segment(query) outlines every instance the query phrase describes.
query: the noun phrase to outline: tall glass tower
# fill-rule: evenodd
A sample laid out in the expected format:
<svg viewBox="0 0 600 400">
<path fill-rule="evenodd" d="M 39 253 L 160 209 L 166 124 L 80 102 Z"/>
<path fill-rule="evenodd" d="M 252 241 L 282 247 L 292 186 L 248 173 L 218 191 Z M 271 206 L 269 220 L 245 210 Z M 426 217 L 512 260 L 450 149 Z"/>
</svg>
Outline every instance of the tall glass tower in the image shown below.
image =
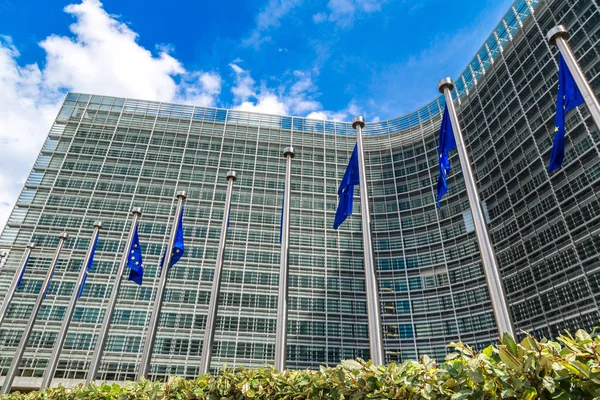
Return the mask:
<svg viewBox="0 0 600 400">
<path fill-rule="evenodd" d="M 285 169 L 284 148 L 291 145 L 296 152 L 292 171 L 288 367 L 311 368 L 355 357 L 369 358 L 359 198 L 355 198 L 355 214 L 338 231 L 332 230 L 338 187 L 356 139 L 350 123 L 336 122 L 70 93 L 63 105 L 0 238 L 0 249 L 10 252 L 0 272 L 0 294 L 6 292 L 27 243 L 36 242 L 29 267 L 0 332 L 0 367 L 5 375 L 62 231 L 70 235 L 25 355 L 15 387 L 38 386 L 97 219 L 104 221 L 93 269 L 74 316 L 54 382 L 84 379 L 126 239 L 133 207 L 141 207 L 140 233 L 146 270 L 143 286 L 123 282 L 98 379 L 122 381 L 134 379 L 158 279 L 158 266 L 176 204 L 175 191 L 188 191 L 184 220 L 186 256 L 171 270 L 149 377 L 155 379 L 174 373 L 191 378 L 197 375 L 227 185 L 226 171 L 237 170 L 212 365 L 255 366 L 273 362 L 279 259 L 279 228 Z M 517 0 L 456 82 L 456 103 L 516 328 L 551 338 L 564 329 L 592 328 L 600 319 L 600 135 L 584 106 L 569 114 L 565 167 L 550 175 L 546 172 L 553 132 L 557 78 L 556 50 L 545 41 L 545 33 L 557 24 L 565 24 L 571 34 L 570 44 L 597 95 L 600 91 L 600 8 L 594 0 Z M 413 359 L 424 353 L 442 359 L 448 342 L 462 340 L 480 349 L 496 339 L 496 329 L 457 155 L 452 153 L 449 188 L 439 211 L 434 204 L 437 175 L 437 139 L 444 102 L 441 97 L 413 113 L 387 121 L 366 124 L 364 135 L 374 243 L 387 362 Z"/>
</svg>

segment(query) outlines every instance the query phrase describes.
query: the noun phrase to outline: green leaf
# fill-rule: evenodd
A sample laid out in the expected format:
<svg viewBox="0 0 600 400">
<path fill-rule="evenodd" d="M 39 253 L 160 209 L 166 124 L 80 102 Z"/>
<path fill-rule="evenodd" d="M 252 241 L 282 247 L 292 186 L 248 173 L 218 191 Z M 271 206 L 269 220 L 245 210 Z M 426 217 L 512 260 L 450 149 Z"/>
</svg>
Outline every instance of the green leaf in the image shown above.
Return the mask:
<svg viewBox="0 0 600 400">
<path fill-rule="evenodd" d="M 521 370 L 521 366 L 518 360 L 505 348 L 500 348 L 499 353 L 500 359 L 510 368 L 516 371 L 520 371 Z"/>
<path fill-rule="evenodd" d="M 562 390 L 552 397 L 552 399 L 557 400 L 570 400 L 571 398 L 570 394 L 566 391 Z"/>
<path fill-rule="evenodd" d="M 573 336 L 568 334 L 560 336 L 556 341 L 536 340 L 529 335 L 517 345 L 508 335 L 503 338 L 503 344 L 489 346 L 478 353 L 463 343 L 451 345 L 456 351 L 441 364 L 423 354 L 420 360 L 408 360 L 400 364 L 393 363 L 386 366 L 375 366 L 371 361 L 345 360 L 335 367 L 321 366 L 318 370 L 278 371 L 271 367 L 251 369 L 241 367 L 233 369 L 222 367 L 217 375 L 206 374 L 188 382 L 181 377 L 171 376 L 166 383 L 146 380 L 121 386 L 112 384 L 49 388 L 43 392 L 15 393 L 5 396 L 0 400 L 186 400 L 199 399 L 208 400 L 279 399 L 283 400 L 306 399 L 358 400 L 369 399 L 426 399 L 483 400 L 500 398 L 533 400 L 537 398 L 563 400 L 590 398 L 600 398 L 600 336 L 579 331 Z"/>
<path fill-rule="evenodd" d="M 590 370 L 588 366 L 577 360 L 573 360 L 572 363 L 573 367 L 575 368 L 583 375 L 587 378 L 591 377 L 590 376 Z"/>
<path fill-rule="evenodd" d="M 536 348 L 535 344 L 532 339 L 528 336 L 525 336 L 523 340 L 521 341 L 520 346 L 527 350 L 532 350 L 530 351 L 536 350 Z"/>
<path fill-rule="evenodd" d="M 362 364 L 354 360 L 342 360 L 341 363 L 342 367 L 349 370 L 359 370 L 363 368 Z"/>
<path fill-rule="evenodd" d="M 491 346 L 489 346 L 482 350 L 482 354 L 486 355 L 488 357 L 492 357 L 493 353 L 493 346 L 489 345 Z"/>
<path fill-rule="evenodd" d="M 468 399 L 472 393 L 471 391 L 464 390 L 462 391 L 461 391 L 452 395 L 450 399 L 453 400 L 461 400 Z"/>
<path fill-rule="evenodd" d="M 518 351 L 517 346 L 511 335 L 508 333 L 504 333 L 502 340 L 503 343 L 511 354 L 515 357 L 519 356 L 518 355 Z"/>
<path fill-rule="evenodd" d="M 525 390 L 522 396 L 523 399 L 526 400 L 533 400 L 537 398 L 538 394 L 536 389 L 532 387 L 529 387 L 529 388 Z"/>
<path fill-rule="evenodd" d="M 552 394 L 555 392 L 556 388 L 556 383 L 553 378 L 549 376 L 545 376 L 542 381 L 542 385 L 545 390 Z"/>
<path fill-rule="evenodd" d="M 580 330 L 577 331 L 575 336 L 578 341 L 581 342 L 587 341 L 591 342 L 592 339 L 590 335 L 585 331 L 580 329 Z M 582 344 L 580 343 L 579 343 L 580 345 Z"/>
</svg>

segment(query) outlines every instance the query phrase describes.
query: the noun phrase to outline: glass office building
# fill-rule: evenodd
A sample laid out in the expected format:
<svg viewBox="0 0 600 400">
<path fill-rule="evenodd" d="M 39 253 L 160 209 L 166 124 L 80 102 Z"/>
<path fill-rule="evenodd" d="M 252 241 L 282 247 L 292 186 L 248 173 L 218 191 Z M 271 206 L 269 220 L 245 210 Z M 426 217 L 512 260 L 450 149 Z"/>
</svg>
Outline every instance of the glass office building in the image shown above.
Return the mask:
<svg viewBox="0 0 600 400">
<path fill-rule="evenodd" d="M 285 168 L 284 147 L 294 145 L 291 197 L 290 306 L 288 367 L 311 368 L 355 357 L 369 358 L 359 197 L 355 199 L 355 213 L 337 232 L 331 228 L 338 198 L 337 189 L 356 139 L 351 124 L 72 93 L 67 96 L 0 239 L 0 248 L 10 251 L 0 273 L 0 293 L 5 292 L 28 242 L 36 242 L 29 267 L 0 332 L 0 367 L 5 374 L 62 231 L 70 234 L 26 352 L 15 386 L 35 386 L 45 367 L 97 219 L 104 222 L 92 273 L 77 307 L 55 378 L 84 379 L 130 225 L 132 207 L 141 207 L 140 234 L 146 267 L 144 286 L 123 283 L 98 378 L 119 381 L 134 379 L 156 286 L 159 260 L 176 207 L 175 191 L 188 190 L 184 220 L 186 256 L 171 270 L 149 377 L 160 379 L 172 373 L 192 378 L 197 375 L 226 191 L 226 171 L 237 170 L 212 366 L 260 366 L 273 361 L 279 261 L 279 228 Z M 557 77 L 557 50 L 549 45 L 544 36 L 554 25 L 565 24 L 571 34 L 570 45 L 597 95 L 600 91 L 600 8 L 594 0 L 516 0 L 456 82 L 455 99 L 516 328 L 540 336 L 555 337 L 562 329 L 591 328 L 600 321 L 600 135 L 584 105 L 568 115 L 565 167 L 551 175 L 546 172 L 553 134 Z M 448 342 L 462 340 L 479 349 L 494 341 L 497 335 L 458 158 L 453 151 L 449 190 L 438 211 L 434 201 L 438 173 L 437 138 L 444 103 L 441 97 L 413 113 L 388 121 L 368 123 L 364 131 L 367 173 L 372 205 L 373 233 L 387 362 L 413 359 L 424 353 L 442 359 Z"/>
</svg>

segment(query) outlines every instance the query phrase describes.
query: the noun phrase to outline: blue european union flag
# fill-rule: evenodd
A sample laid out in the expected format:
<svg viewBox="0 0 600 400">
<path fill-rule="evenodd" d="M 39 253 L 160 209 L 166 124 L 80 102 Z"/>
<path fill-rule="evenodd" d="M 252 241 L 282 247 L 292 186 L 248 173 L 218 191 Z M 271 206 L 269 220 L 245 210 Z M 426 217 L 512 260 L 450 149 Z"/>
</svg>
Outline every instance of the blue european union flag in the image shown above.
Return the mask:
<svg viewBox="0 0 600 400">
<path fill-rule="evenodd" d="M 230 203 L 228 217 L 227 226 L 229 229 L 230 225 L 231 209 L 232 204 L 233 203 Z"/>
<path fill-rule="evenodd" d="M 93 246 L 91 250 L 90 257 L 86 267 L 82 283 L 79 289 L 78 297 L 82 297 L 81 296 L 83 292 L 88 274 L 91 270 L 95 253 L 98 242 L 99 237 L 99 233 L 95 239 Z"/>
<path fill-rule="evenodd" d="M 444 111 L 440 131 L 438 148 L 439 174 L 437 185 L 437 206 L 440 207 L 440 200 L 448 190 L 447 180 L 447 176 L 451 169 L 448 152 L 456 148 L 456 144 L 453 130 L 447 105 Z"/>
<path fill-rule="evenodd" d="M 17 283 L 17 287 L 19 287 L 21 285 L 25 272 L 26 268 L 30 258 L 31 254 L 32 253 L 29 253 L 26 260 L 22 271 Z"/>
<path fill-rule="evenodd" d="M 357 145 L 355 145 L 348 165 L 338 190 L 339 201 L 333 225 L 333 228 L 337 230 L 350 214 L 351 216 L 352 213 L 354 189 L 354 185 L 359 184 L 360 180 L 359 176 L 358 159 L 358 154 Z"/>
<path fill-rule="evenodd" d="M 128 260 L 127 265 L 130 270 L 129 278 L 128 279 L 138 284 L 138 285 L 142 285 L 143 276 L 144 272 L 144 267 L 142 259 L 142 255 L 141 246 L 139 241 L 138 230 L 138 225 L 136 224 L 133 235 L 130 248 L 128 254 Z"/>
<path fill-rule="evenodd" d="M 564 159 L 565 127 L 565 117 L 567 112 L 584 103 L 584 99 L 562 55 L 563 54 L 559 54 L 559 70 L 558 89 L 556 113 L 553 145 L 550 157 L 550 163 L 547 172 L 551 172 L 561 167 Z"/>
<path fill-rule="evenodd" d="M 284 208 L 285 194 L 285 184 L 284 186 L 284 190 L 282 198 L 281 214 L 280 221 L 280 245 L 282 242 L 282 237 L 283 219 Z"/>
<path fill-rule="evenodd" d="M 184 253 L 184 245 L 183 222 L 183 214 L 184 210 L 182 204 L 181 212 L 180 214 L 173 247 L 171 251 L 171 258 L 169 267 L 173 266 L 180 260 Z M 163 266 L 166 253 L 164 253 L 161 262 L 161 267 Z"/>
</svg>

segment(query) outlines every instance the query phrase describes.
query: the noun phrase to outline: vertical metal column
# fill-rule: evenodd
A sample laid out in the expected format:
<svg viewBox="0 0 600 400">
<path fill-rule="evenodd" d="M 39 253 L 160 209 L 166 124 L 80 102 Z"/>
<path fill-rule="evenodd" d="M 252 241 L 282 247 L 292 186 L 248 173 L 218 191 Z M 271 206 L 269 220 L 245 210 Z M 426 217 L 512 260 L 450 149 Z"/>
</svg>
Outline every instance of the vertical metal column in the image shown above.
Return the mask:
<svg viewBox="0 0 600 400">
<path fill-rule="evenodd" d="M 201 374 L 205 374 L 209 373 L 211 361 L 217 313 L 220 290 L 222 271 L 228 226 L 233 185 L 237 178 L 236 171 L 228 171 L 226 177 L 228 184 L 225 206 L 217 256 L 207 317 L 203 342 L 199 372 Z"/>
<path fill-rule="evenodd" d="M 286 170 L 282 214 L 283 212 L 281 231 L 281 243 L 280 270 L 278 294 L 278 304 L 276 328 L 275 357 L 275 368 L 282 372 L 286 367 L 287 345 L 288 296 L 289 256 L 289 230 L 291 191 L 291 174 L 292 160 L 295 156 L 294 148 L 290 146 L 284 149 L 284 156 L 286 159 Z"/>
<path fill-rule="evenodd" d="M 600 105 L 584 74 L 578 64 L 567 42 L 569 35 L 567 30 L 562 24 L 553 28 L 548 32 L 547 37 L 550 44 L 557 46 L 565 61 L 583 97 L 590 113 L 597 127 L 600 131 Z"/>
<path fill-rule="evenodd" d="M 4 381 L 0 394 L 8 394 L 10 391 L 19 366 L 38 314 L 48 289 L 61 252 L 63 245 L 68 236 L 67 232 L 60 233 L 58 246 L 51 264 L 46 274 L 46 276 L 35 303 L 24 331 Z"/>
<path fill-rule="evenodd" d="M 383 339 L 379 295 L 372 244 L 371 222 L 368 189 L 364 153 L 364 148 L 362 138 L 362 129 L 365 125 L 363 116 L 358 116 L 352 119 L 352 126 L 356 131 L 360 186 L 362 227 L 364 254 L 365 278 L 369 331 L 370 355 L 374 365 L 383 365 L 385 362 L 383 344 Z"/>
<path fill-rule="evenodd" d="M 163 263 L 161 267 L 161 273 L 149 326 L 140 362 L 137 378 L 138 382 L 142 378 L 147 378 L 155 340 L 158 328 L 159 319 L 169 271 L 172 253 L 184 200 L 186 199 L 187 195 L 186 191 L 178 191 L 176 195 L 178 202 L 170 236 Z"/>
<path fill-rule="evenodd" d="M 466 188 L 476 234 L 494 313 L 500 337 L 505 333 L 510 333 L 514 338 L 514 331 L 510 312 L 493 246 L 490 239 L 477 188 L 458 119 L 451 94 L 454 87 L 451 78 L 444 78 L 438 84 L 439 91 L 444 94 L 449 113 Z"/>
<path fill-rule="evenodd" d="M 107 337 L 119 292 L 122 279 L 128 260 L 131 243 L 138 221 L 138 219 L 141 215 L 141 208 L 136 207 L 132 209 L 133 218 L 127 240 L 113 286 L 111 294 L 100 332 L 98 336 L 89 371 L 86 380 L 86 384 L 91 383 L 95 379 L 102 358 Z"/>
<path fill-rule="evenodd" d="M 79 291 L 84 280 L 88 264 L 92 255 L 92 250 L 103 224 L 101 221 L 95 221 L 93 234 L 82 266 L 78 278 L 77 283 L 74 288 L 72 296 L 61 325 L 61 327 L 56 339 L 47 365 L 43 375 L 40 390 L 42 390 L 50 386 L 56 370 L 60 356 L 75 309 L 79 296 Z"/>
<path fill-rule="evenodd" d="M 19 268 L 17 270 L 10 285 L 1 307 L 0 310 L 0 327 L 4 320 L 9 307 L 24 269 L 25 269 L 26 265 L 31 253 L 31 250 L 35 248 L 35 243 L 29 243 L 26 247 L 25 251 L 21 259 Z"/>
</svg>

